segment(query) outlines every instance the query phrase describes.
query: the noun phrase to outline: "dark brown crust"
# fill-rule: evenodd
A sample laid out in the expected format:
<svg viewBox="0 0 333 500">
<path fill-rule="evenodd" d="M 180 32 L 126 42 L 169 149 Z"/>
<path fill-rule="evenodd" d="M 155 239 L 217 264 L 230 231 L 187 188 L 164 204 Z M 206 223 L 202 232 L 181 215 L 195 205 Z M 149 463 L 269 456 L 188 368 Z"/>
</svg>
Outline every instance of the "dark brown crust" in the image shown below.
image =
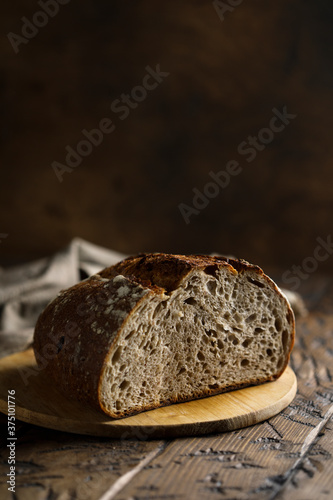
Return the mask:
<svg viewBox="0 0 333 500">
<path fill-rule="evenodd" d="M 180 255 L 157 253 L 151 254 L 140 254 L 136 256 L 129 257 L 114 266 L 105 269 L 98 274 L 105 278 L 109 278 L 119 274 L 138 280 L 144 285 L 153 288 L 157 286 L 169 292 L 175 289 L 186 275 L 192 270 L 196 268 L 211 268 L 211 272 L 220 265 L 234 269 L 238 272 L 243 272 L 247 270 L 252 269 L 263 275 L 263 271 L 257 266 L 252 265 L 244 260 L 238 260 L 220 256 L 194 255 Z"/>
<path fill-rule="evenodd" d="M 73 397 L 88 402 L 100 408 L 98 397 L 98 389 L 100 374 L 106 356 L 116 339 L 122 325 L 130 316 L 133 310 L 150 290 L 145 289 L 138 283 L 125 281 L 133 296 L 135 294 L 139 296 L 130 300 L 120 298 L 114 305 L 113 310 L 109 314 L 105 314 L 108 308 L 108 300 L 113 299 L 122 283 L 99 279 L 99 275 L 88 279 L 60 293 L 56 299 L 50 303 L 40 316 L 36 325 L 34 337 L 33 347 L 38 365 L 56 382 L 57 386 L 69 397 Z M 108 335 L 99 335 L 98 330 L 108 331 Z"/>
<path fill-rule="evenodd" d="M 37 361 L 40 366 L 45 365 L 45 370 L 67 395 L 93 404 L 107 413 L 100 400 L 100 377 L 104 363 L 125 321 L 129 319 L 134 310 L 146 295 L 168 293 L 177 288 L 188 273 L 195 269 L 202 269 L 208 274 L 213 274 L 221 266 L 228 268 L 233 273 L 252 271 L 267 282 L 281 297 L 286 302 L 291 330 L 291 340 L 289 352 L 279 373 L 272 377 L 264 379 L 248 380 L 240 385 L 214 390 L 207 389 L 204 393 L 196 393 L 189 399 L 196 399 L 276 379 L 282 374 L 288 364 L 290 353 L 294 343 L 295 327 L 294 316 L 288 302 L 273 281 L 265 275 L 260 268 L 245 261 L 218 256 L 191 255 L 187 256 L 156 253 L 130 257 L 111 267 L 104 269 L 100 273 L 60 294 L 46 309 L 39 318 L 35 329 L 34 348 Z M 117 310 L 123 312 L 121 321 L 113 309 L 108 312 L 107 301 L 115 297 L 120 284 L 113 281 L 119 275 L 124 276 L 126 285 L 129 289 L 129 294 L 117 303 Z M 180 398 L 161 402 L 161 404 L 143 407 L 136 412 L 125 412 L 120 416 L 125 416 L 154 408 L 188 400 Z M 52 342 L 53 355 L 45 361 L 46 346 Z M 109 333 L 98 336 L 98 328 Z M 72 331 L 68 326 L 68 321 L 72 322 Z M 53 326 L 53 332 L 50 339 L 50 331 Z M 138 299 L 132 299 L 138 294 Z M 86 304 L 86 316 L 84 313 Z"/>
</svg>

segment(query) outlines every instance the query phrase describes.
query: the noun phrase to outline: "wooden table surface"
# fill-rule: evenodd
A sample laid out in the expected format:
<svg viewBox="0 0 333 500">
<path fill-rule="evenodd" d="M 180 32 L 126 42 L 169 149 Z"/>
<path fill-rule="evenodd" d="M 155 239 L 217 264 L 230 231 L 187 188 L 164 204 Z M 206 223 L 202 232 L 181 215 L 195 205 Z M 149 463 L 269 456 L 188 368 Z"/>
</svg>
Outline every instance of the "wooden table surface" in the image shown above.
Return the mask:
<svg viewBox="0 0 333 500">
<path fill-rule="evenodd" d="M 282 413 L 260 424 L 232 432 L 196 437 L 165 440 L 118 440 L 69 434 L 37 427 L 17 421 L 16 468 L 16 494 L 8 492 L 7 476 L 8 471 L 7 416 L 0 415 L 1 438 L 0 499 L 54 500 L 81 499 L 103 500 L 180 499 L 237 499 L 324 500 L 333 499 L 333 384 L 333 279 L 316 275 L 302 285 L 301 291 L 310 310 L 310 314 L 297 320 L 297 340 L 292 354 L 291 365 L 298 377 L 298 390 L 296 398 Z"/>
</svg>

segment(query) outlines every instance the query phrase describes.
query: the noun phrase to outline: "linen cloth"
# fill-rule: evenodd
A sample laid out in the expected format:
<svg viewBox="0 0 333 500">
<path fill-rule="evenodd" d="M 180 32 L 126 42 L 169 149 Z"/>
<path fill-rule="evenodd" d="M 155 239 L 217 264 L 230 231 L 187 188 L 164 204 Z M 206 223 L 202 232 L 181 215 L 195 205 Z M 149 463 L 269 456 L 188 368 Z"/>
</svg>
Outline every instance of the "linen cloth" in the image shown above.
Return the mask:
<svg viewBox="0 0 333 500">
<path fill-rule="evenodd" d="M 112 265 L 123 259 L 127 255 L 101 247 L 79 238 L 74 238 L 66 248 L 52 256 L 40 259 L 27 264 L 5 268 L 0 268 L 0 357 L 24 348 L 32 341 L 34 327 L 39 315 L 49 302 L 56 297 L 60 290 L 67 288 L 107 267 Z"/>
</svg>

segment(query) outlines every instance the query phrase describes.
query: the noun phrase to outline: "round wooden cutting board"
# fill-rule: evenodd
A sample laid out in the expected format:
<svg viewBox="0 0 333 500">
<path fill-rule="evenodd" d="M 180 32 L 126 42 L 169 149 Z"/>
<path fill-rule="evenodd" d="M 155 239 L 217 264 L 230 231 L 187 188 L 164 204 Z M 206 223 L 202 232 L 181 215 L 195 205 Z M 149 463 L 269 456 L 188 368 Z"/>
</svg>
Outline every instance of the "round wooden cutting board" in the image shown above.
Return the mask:
<svg viewBox="0 0 333 500">
<path fill-rule="evenodd" d="M 68 399 L 57 390 L 52 383 L 43 373 L 38 371 L 32 349 L 0 359 L 0 411 L 7 414 L 8 404 L 8 391 L 15 389 L 16 418 L 25 422 L 61 431 L 122 439 L 131 438 L 145 439 L 196 435 L 233 430 L 251 425 L 267 419 L 282 411 L 295 397 L 297 386 L 296 376 L 289 366 L 282 376 L 276 381 L 194 401 L 176 404 L 149 411 L 133 416 L 117 420 L 112 419 L 94 409 Z"/>
</svg>

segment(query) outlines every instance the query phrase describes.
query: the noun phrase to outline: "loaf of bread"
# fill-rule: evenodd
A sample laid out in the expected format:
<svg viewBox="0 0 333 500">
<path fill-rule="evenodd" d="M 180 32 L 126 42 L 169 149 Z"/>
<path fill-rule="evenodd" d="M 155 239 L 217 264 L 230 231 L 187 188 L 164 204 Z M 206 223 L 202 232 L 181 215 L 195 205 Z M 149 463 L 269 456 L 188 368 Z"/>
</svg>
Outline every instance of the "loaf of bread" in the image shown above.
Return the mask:
<svg viewBox="0 0 333 500">
<path fill-rule="evenodd" d="M 33 347 L 38 365 L 46 372 L 65 395 L 94 405 L 113 418 L 118 418 L 166 405 L 204 397 L 277 379 L 286 368 L 294 341 L 295 326 L 293 313 L 287 300 L 272 280 L 265 275 L 261 269 L 243 260 L 198 255 L 142 254 L 124 260 L 62 292 L 47 307 L 39 317 L 35 330 Z"/>
</svg>

